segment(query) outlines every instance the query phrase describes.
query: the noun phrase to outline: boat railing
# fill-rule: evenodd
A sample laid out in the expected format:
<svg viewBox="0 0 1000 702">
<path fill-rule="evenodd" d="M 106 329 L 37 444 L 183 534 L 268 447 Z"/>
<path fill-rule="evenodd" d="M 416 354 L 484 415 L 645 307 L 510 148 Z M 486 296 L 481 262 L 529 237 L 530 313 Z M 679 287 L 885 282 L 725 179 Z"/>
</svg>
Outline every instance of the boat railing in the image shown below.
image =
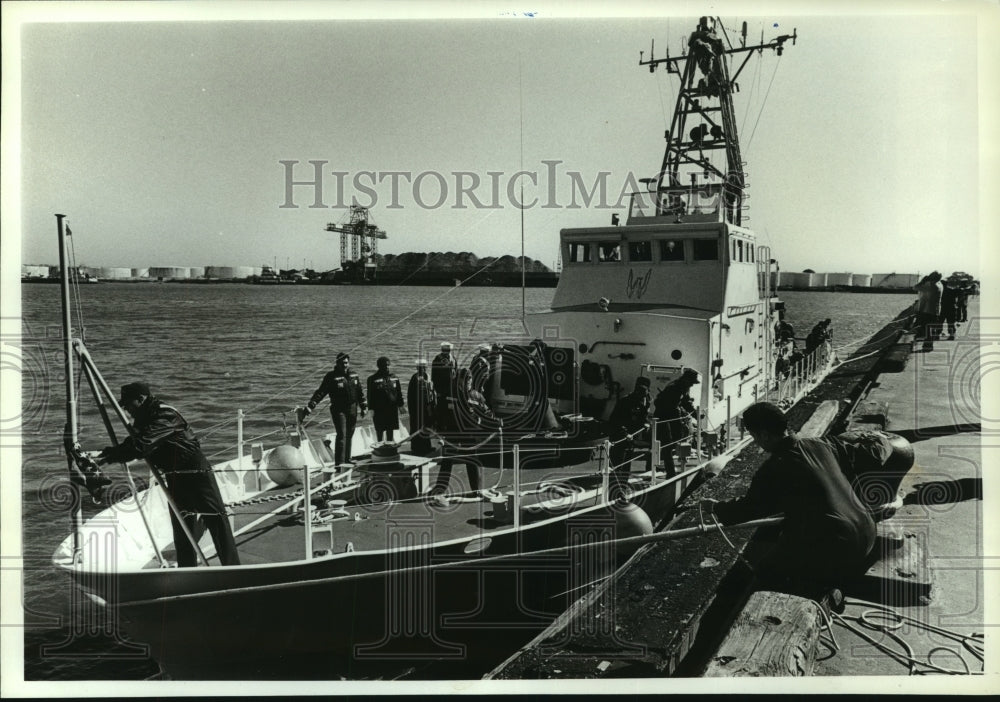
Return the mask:
<svg viewBox="0 0 1000 702">
<path fill-rule="evenodd" d="M 821 380 L 834 355 L 831 342 L 827 341 L 822 343 L 814 350 L 780 372 L 775 373 L 774 383 L 768 390 L 767 399 L 780 405 L 792 403 L 804 392 Z"/>
</svg>

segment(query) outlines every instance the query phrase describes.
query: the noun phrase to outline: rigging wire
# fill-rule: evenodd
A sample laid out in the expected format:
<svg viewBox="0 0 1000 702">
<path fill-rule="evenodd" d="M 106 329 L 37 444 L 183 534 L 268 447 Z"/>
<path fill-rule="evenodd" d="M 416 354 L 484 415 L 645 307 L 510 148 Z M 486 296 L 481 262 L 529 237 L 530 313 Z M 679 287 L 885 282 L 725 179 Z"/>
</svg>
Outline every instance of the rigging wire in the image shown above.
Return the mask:
<svg viewBox="0 0 1000 702">
<path fill-rule="evenodd" d="M 778 67 L 781 64 L 780 59 L 775 62 L 775 67 L 762 103 L 750 137 L 747 143 L 748 149 L 752 142 L 758 125 L 768 98 Z"/>
<path fill-rule="evenodd" d="M 670 125 L 664 100 L 662 80 L 657 79 L 655 82 L 658 90 L 658 94 L 661 107 L 661 117 L 662 117 L 665 130 L 669 129 Z M 668 95 L 672 97 L 673 91 L 669 70 L 666 73 L 666 79 L 668 90 Z"/>
<path fill-rule="evenodd" d="M 70 246 L 69 258 L 70 272 L 73 274 L 69 276 L 77 309 L 77 316 L 80 328 L 79 337 L 81 341 L 85 341 L 86 337 L 84 320 L 81 301 L 78 274 L 75 251 L 75 243 L 71 232 L 68 238 Z M 69 229 L 67 222 L 66 228 Z"/>
<path fill-rule="evenodd" d="M 744 133 L 750 107 L 756 94 L 758 95 L 761 70 L 761 61 L 754 61 L 754 72 L 750 82 L 750 92 L 747 97 L 744 115 L 739 130 L 740 134 Z"/>
</svg>

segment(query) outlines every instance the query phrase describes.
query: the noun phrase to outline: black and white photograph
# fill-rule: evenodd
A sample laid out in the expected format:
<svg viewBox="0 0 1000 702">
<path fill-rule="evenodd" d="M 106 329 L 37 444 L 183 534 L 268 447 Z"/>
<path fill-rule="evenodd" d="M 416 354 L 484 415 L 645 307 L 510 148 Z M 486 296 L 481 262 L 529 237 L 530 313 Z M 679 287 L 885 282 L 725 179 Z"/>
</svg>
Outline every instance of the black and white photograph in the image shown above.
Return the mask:
<svg viewBox="0 0 1000 702">
<path fill-rule="evenodd" d="M 926 1 L 869 6 L 825 3 L 355 2 L 8 2 L 2 3 L 2 399 L 0 684 L 4 697 L 395 694 L 918 693 L 981 694 L 996 689 L 997 525 L 984 500 L 997 492 L 998 236 L 1000 164 L 1000 7 L 995 3 Z"/>
</svg>

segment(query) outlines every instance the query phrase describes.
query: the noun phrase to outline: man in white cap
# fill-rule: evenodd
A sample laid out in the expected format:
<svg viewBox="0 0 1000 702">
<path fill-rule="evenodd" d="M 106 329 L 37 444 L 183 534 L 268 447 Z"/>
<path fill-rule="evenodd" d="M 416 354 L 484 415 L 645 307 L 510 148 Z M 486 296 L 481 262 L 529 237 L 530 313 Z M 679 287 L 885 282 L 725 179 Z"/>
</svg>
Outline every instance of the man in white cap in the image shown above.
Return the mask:
<svg viewBox="0 0 1000 702">
<path fill-rule="evenodd" d="M 447 399 L 453 396 L 453 386 L 457 372 L 457 363 L 452 353 L 453 345 L 449 342 L 441 342 L 440 351 L 433 359 L 431 369 L 431 379 L 437 394 L 438 404 L 442 403 Z"/>
<path fill-rule="evenodd" d="M 433 450 L 429 435 L 426 430 L 434 424 L 436 401 L 436 394 L 427 372 L 427 360 L 422 358 L 416 362 L 416 371 L 410 378 L 407 391 L 407 404 L 409 416 L 409 434 L 414 435 L 411 441 L 411 451 L 417 455 L 427 455 Z"/>
<path fill-rule="evenodd" d="M 469 368 L 471 374 L 472 386 L 478 391 L 482 393 L 486 396 L 486 384 L 490 376 L 491 366 L 490 357 L 491 347 L 488 343 L 483 343 L 478 346 L 477 355 L 471 360 Z M 485 398 L 489 403 L 489 397 Z"/>
</svg>

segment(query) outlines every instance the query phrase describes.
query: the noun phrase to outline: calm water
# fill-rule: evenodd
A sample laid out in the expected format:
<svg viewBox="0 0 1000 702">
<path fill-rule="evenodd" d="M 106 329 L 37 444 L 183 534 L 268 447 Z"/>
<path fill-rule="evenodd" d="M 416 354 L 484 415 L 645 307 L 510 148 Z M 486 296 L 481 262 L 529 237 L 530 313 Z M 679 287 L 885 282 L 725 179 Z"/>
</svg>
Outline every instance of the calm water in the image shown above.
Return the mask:
<svg viewBox="0 0 1000 702">
<path fill-rule="evenodd" d="M 281 430 L 281 414 L 306 401 L 339 351 L 350 351 L 354 368 L 362 377 L 374 371 L 376 357 L 387 354 L 405 383 L 417 355 L 433 356 L 441 340 L 518 337 L 523 293 L 513 288 L 360 287 L 161 284 L 100 284 L 81 287 L 83 322 L 89 350 L 112 389 L 138 378 L 149 383 L 157 394 L 178 407 L 200 435 L 204 449 L 218 460 L 235 455 L 236 409 L 245 409 L 247 438 Z M 157 666 L 103 635 L 70 636 L 85 604 L 48 562 L 57 545 L 69 532 L 69 510 L 51 488 L 65 479 L 65 458 L 61 448 L 64 407 L 58 285 L 23 285 L 22 292 L 24 606 L 25 610 L 25 678 L 39 680 L 96 679 L 140 679 L 157 673 Z M 821 318 L 832 318 L 836 346 L 853 342 L 847 353 L 893 318 L 913 298 L 903 295 L 783 292 L 788 319 L 801 337 Z M 99 449 L 108 443 L 85 384 L 81 406 L 81 442 L 86 449 Z M 524 308 L 529 312 L 547 310 L 552 289 L 528 289 Z M 476 345 L 474 340 L 459 350 L 459 360 Z M 85 515 L 97 509 L 87 505 Z"/>
</svg>

